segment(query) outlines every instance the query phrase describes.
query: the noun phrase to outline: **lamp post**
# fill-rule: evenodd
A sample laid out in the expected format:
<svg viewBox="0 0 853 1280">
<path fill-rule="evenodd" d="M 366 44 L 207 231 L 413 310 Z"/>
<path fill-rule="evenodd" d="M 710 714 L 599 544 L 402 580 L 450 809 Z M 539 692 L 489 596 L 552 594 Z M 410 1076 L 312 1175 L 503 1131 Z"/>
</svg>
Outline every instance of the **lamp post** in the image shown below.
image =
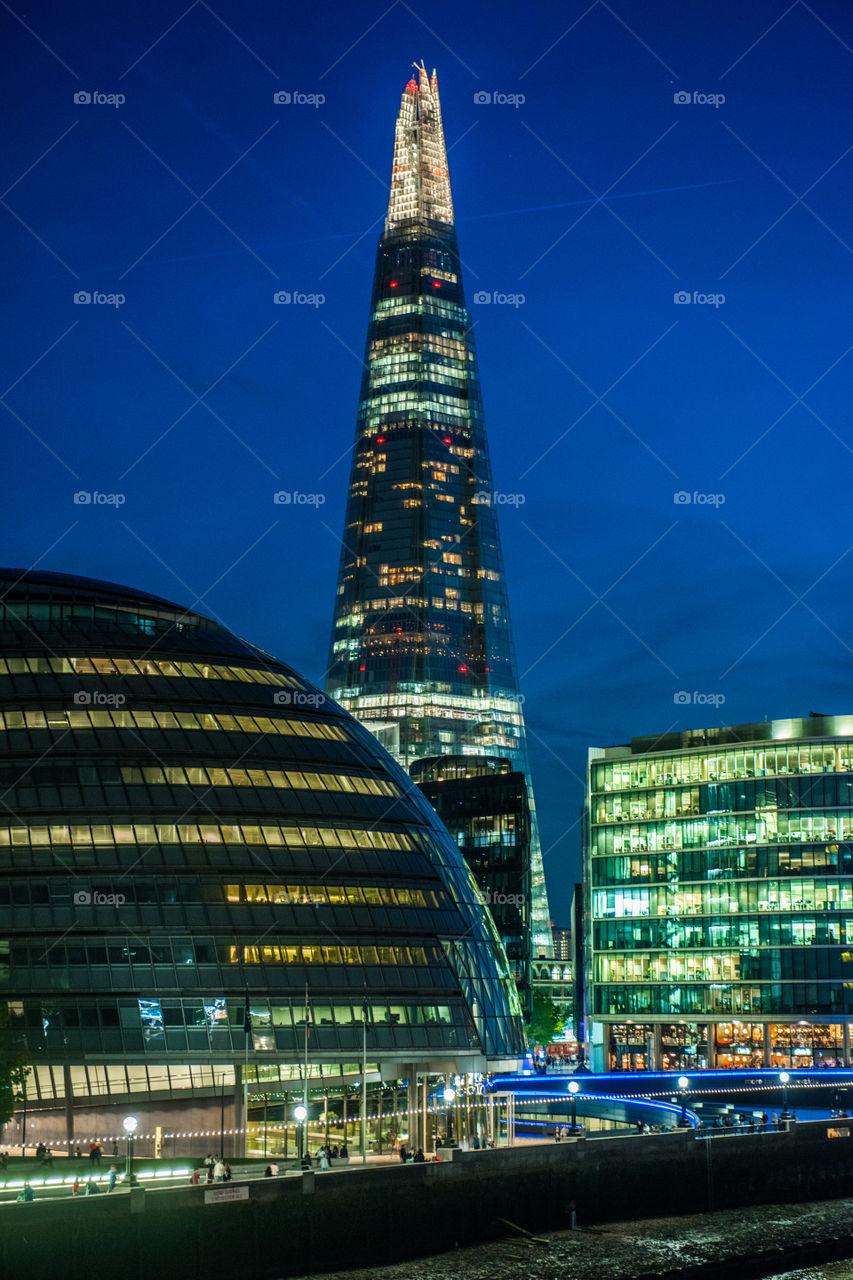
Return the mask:
<svg viewBox="0 0 853 1280">
<path fill-rule="evenodd" d="M 130 1115 L 124 1118 L 123 1125 L 127 1138 L 127 1147 L 125 1179 L 129 1188 L 135 1185 L 135 1176 L 133 1172 L 134 1135 L 138 1127 L 138 1120 L 136 1116 Z"/>
<path fill-rule="evenodd" d="M 782 1085 L 783 1095 L 783 1104 L 782 1111 L 780 1115 L 780 1120 L 790 1120 L 790 1114 L 787 1105 L 787 1087 L 790 1081 L 790 1076 L 788 1072 L 783 1071 L 779 1073 L 779 1080 Z"/>
<path fill-rule="evenodd" d="M 681 1108 L 680 1118 L 678 1124 L 680 1128 L 687 1128 L 690 1126 L 686 1116 L 687 1091 L 689 1087 L 689 1079 L 683 1075 L 678 1077 L 677 1083 L 680 1094 Z"/>
<path fill-rule="evenodd" d="M 572 1135 L 576 1134 L 579 1128 L 577 1124 L 577 1095 L 580 1089 L 580 1086 L 577 1081 L 573 1079 L 568 1083 L 568 1090 L 571 1097 L 571 1104 L 570 1131 Z"/>
<path fill-rule="evenodd" d="M 304 1164 L 307 1144 L 307 1134 L 305 1124 L 308 1115 L 307 1108 L 302 1104 L 295 1106 L 293 1111 L 293 1115 L 299 1127 L 297 1131 L 298 1137 L 298 1147 L 297 1154 L 300 1162 L 300 1166 L 304 1168 Z"/>
<path fill-rule="evenodd" d="M 452 1105 L 456 1097 L 456 1092 L 454 1088 L 448 1085 L 443 1089 L 443 1099 L 447 1105 L 446 1110 L 446 1140 L 448 1144 L 452 1144 L 454 1140 L 453 1126 Z"/>
</svg>

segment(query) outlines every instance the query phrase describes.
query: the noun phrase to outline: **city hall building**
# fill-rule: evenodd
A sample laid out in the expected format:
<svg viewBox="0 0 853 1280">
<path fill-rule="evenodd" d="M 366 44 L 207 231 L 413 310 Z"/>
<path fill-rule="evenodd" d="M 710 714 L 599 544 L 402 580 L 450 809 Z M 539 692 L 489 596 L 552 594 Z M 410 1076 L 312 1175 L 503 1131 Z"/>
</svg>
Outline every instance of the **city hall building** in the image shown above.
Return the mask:
<svg viewBox="0 0 853 1280">
<path fill-rule="evenodd" d="M 589 750 L 584 861 L 586 1034 L 590 1065 L 599 1070 L 820 1066 L 850 1061 L 853 1008 L 853 716 L 812 715 L 806 718 L 696 730 L 633 739 L 629 745 Z"/>
<path fill-rule="evenodd" d="M 409 1080 L 409 1106 L 424 1111 L 426 1092 L 411 1093 L 434 1073 L 482 1072 L 499 1063 L 509 1066 L 523 1050 L 519 1004 L 503 948 L 464 861 L 422 793 L 366 729 L 287 666 L 199 613 L 115 584 L 38 572 L 0 571 L 0 1053 L 20 1056 L 33 1068 L 26 1087 L 30 1126 L 39 1108 L 64 1108 L 67 1139 L 75 1137 L 75 1114 L 146 1105 L 180 1127 L 180 1112 L 212 1098 L 217 1120 L 226 1094 L 231 1127 L 244 1128 L 246 1091 L 300 1089 L 307 1064 L 311 1087 L 360 1079 L 365 1060 L 372 1080 Z"/>
</svg>

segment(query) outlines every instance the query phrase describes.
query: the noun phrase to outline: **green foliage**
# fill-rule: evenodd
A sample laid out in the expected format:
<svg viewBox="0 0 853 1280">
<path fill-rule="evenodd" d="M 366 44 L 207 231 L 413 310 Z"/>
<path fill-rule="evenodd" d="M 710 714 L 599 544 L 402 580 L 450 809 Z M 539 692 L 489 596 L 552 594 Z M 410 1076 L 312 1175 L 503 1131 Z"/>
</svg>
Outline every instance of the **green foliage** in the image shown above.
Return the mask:
<svg viewBox="0 0 853 1280">
<path fill-rule="evenodd" d="M 0 1124 L 6 1123 L 12 1116 L 14 1111 L 25 1095 L 26 1080 L 31 1070 L 22 1054 L 6 1053 L 0 1057 Z M 8 1006 L 0 1003 L 0 1031 L 8 1025 Z"/>
<path fill-rule="evenodd" d="M 557 1006 L 550 997 L 538 990 L 532 992 L 531 1011 L 526 1027 L 528 1039 L 531 1044 L 549 1044 L 554 1036 L 563 1030 L 563 1018 Z"/>
</svg>

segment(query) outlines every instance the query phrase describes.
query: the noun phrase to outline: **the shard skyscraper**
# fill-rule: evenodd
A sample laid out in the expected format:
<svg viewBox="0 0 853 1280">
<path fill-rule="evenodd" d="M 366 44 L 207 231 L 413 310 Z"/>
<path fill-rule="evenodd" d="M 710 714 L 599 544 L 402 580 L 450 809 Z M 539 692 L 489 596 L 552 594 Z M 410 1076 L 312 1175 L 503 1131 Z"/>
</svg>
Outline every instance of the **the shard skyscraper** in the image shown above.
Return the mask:
<svg viewBox="0 0 853 1280">
<path fill-rule="evenodd" d="M 364 723 L 406 770 L 424 757 L 500 756 L 525 777 L 530 813 L 526 932 L 535 953 L 552 954 L 547 899 L 531 786 L 471 317 L 465 305 L 437 81 L 422 65 L 403 91 L 397 123 L 388 215 L 378 246 L 335 609 L 326 692 Z"/>
</svg>

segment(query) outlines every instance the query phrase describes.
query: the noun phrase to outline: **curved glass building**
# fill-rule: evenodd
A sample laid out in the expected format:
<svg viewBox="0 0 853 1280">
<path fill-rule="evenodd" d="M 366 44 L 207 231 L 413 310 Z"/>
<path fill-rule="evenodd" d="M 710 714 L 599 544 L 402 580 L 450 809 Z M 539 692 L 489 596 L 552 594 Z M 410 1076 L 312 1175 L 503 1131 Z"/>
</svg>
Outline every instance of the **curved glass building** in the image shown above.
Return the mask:
<svg viewBox="0 0 853 1280">
<path fill-rule="evenodd" d="M 385 1076 L 480 1069 L 523 1050 L 517 999 L 502 947 L 460 854 L 418 789 L 365 728 L 285 665 L 200 614 L 138 591 L 82 578 L 36 572 L 0 571 L 0 1042 L 32 1063 L 35 1099 L 188 1090 L 226 1070 L 229 1080 L 292 1078 L 302 1060 L 343 1076 L 347 1063 L 360 1063 L 366 1017 L 368 1056 Z"/>
</svg>

